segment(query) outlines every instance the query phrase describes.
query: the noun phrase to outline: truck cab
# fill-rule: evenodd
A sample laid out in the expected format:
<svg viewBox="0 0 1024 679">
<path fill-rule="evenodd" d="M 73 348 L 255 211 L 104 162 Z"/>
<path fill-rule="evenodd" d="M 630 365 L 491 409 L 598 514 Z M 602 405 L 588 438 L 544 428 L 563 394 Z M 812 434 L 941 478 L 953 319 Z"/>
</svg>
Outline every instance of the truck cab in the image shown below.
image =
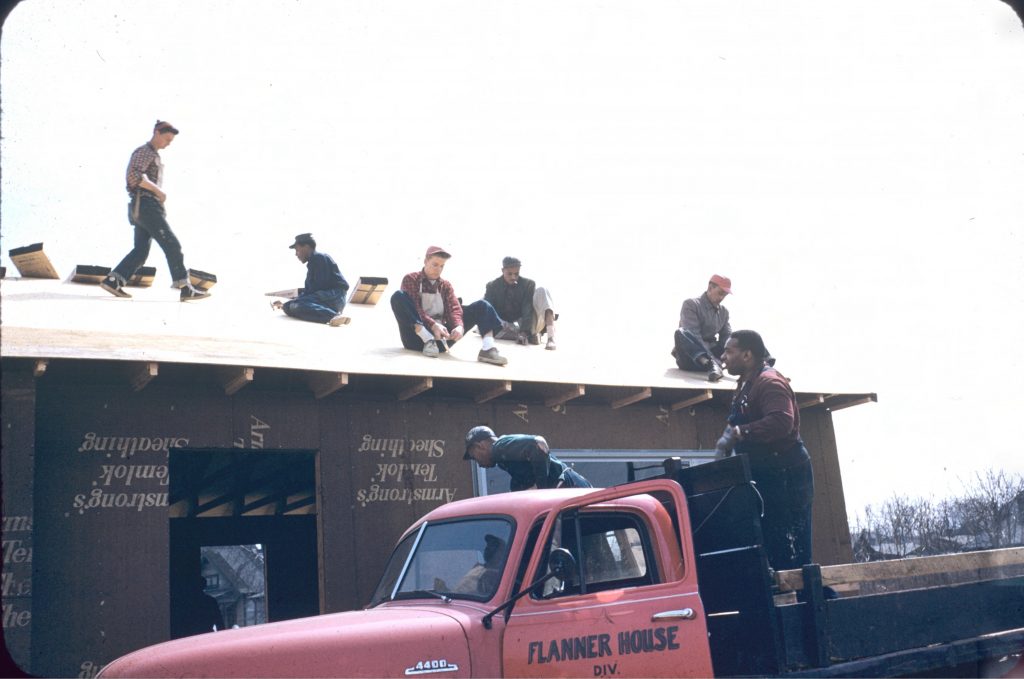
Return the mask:
<svg viewBox="0 0 1024 679">
<path fill-rule="evenodd" d="M 761 502 L 743 455 L 689 468 L 667 459 L 664 477 L 603 489 L 534 490 L 469 499 L 441 506 L 417 521 L 401 536 L 366 609 L 188 637 L 137 651 L 110 663 L 101 677 L 420 676 L 610 677 L 765 676 L 890 676 L 981 673 L 981 664 L 996 661 L 999 673 L 1024 658 L 1024 549 L 995 550 L 895 563 L 804 567 L 778 573 L 769 569 L 760 528 Z M 964 582 L 831 598 L 828 587 L 925 572 L 974 574 Z"/>
<path fill-rule="evenodd" d="M 588 489 L 545 490 L 474 498 L 445 505 L 427 514 L 401 537 L 365 610 L 214 633 L 169 642 L 127 655 L 105 668 L 101 676 L 452 676 L 710 676 L 712 672 L 704 613 L 698 589 L 693 549 L 682 526 L 689 526 L 685 498 L 679 485 L 666 479 L 595 491 Z M 558 577 L 550 572 L 554 554 L 563 559 Z"/>
</svg>

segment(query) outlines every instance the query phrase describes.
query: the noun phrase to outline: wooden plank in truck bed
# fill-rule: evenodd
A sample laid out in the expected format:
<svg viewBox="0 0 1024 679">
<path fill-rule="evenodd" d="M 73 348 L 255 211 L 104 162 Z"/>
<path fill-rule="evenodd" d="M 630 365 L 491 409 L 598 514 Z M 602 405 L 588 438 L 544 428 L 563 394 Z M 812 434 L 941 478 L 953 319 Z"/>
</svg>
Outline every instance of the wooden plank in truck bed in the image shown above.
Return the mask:
<svg viewBox="0 0 1024 679">
<path fill-rule="evenodd" d="M 1010 548 L 925 557 L 906 558 L 895 560 L 826 566 L 821 568 L 823 585 L 835 587 L 842 584 L 872 582 L 935 574 L 976 572 L 976 581 L 992 577 L 991 570 L 1013 566 L 1024 566 L 1024 547 Z M 802 572 L 798 569 L 775 572 L 775 579 L 779 591 L 798 591 L 804 588 Z"/>
</svg>

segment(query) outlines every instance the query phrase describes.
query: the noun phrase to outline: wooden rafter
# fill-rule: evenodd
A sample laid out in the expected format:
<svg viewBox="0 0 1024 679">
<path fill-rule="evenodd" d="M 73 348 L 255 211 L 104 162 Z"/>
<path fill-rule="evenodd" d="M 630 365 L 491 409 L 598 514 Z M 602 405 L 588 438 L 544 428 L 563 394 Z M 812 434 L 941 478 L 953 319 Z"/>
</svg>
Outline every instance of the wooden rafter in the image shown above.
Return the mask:
<svg viewBox="0 0 1024 679">
<path fill-rule="evenodd" d="M 824 404 L 825 400 L 825 396 L 822 394 L 815 394 L 809 396 L 798 402 L 798 407 L 801 409 L 805 409 Z"/>
<path fill-rule="evenodd" d="M 650 387 L 646 387 L 631 394 L 612 401 L 611 406 L 612 409 L 618 409 L 638 402 L 650 398 L 652 394 L 652 391 Z"/>
<path fill-rule="evenodd" d="M 550 408 L 562 405 L 568 401 L 585 395 L 585 386 L 581 384 L 577 384 L 565 390 L 561 391 L 545 399 L 544 406 Z"/>
<path fill-rule="evenodd" d="M 129 369 L 129 379 L 133 390 L 137 392 L 144 388 L 158 375 L 159 369 L 159 364 L 155 362 L 145 362 L 131 365 Z"/>
<path fill-rule="evenodd" d="M 481 404 L 509 393 L 512 388 L 512 382 L 509 380 L 504 380 L 479 392 L 474 396 L 474 400 L 477 404 Z"/>
<path fill-rule="evenodd" d="M 323 398 L 348 385 L 349 379 L 348 373 L 338 372 L 324 372 L 319 371 L 307 373 L 307 384 L 317 399 Z"/>
<path fill-rule="evenodd" d="M 398 392 L 397 396 L 398 400 L 402 401 L 410 399 L 417 395 L 433 388 L 433 380 L 430 376 L 415 381 L 405 388 Z"/>
<path fill-rule="evenodd" d="M 671 404 L 670 409 L 671 411 L 675 411 L 696 405 L 712 399 L 713 394 L 711 389 L 705 389 L 696 395 L 678 402 Z"/>
<path fill-rule="evenodd" d="M 221 384 L 224 389 L 226 395 L 232 395 L 252 382 L 254 377 L 254 369 L 250 367 L 234 367 L 221 370 Z"/>
<path fill-rule="evenodd" d="M 877 395 L 872 393 L 859 397 L 845 398 L 838 395 L 829 395 L 827 405 L 831 411 L 835 411 L 859 405 L 873 402 L 877 402 Z M 834 402 L 832 399 L 836 399 Z"/>
</svg>

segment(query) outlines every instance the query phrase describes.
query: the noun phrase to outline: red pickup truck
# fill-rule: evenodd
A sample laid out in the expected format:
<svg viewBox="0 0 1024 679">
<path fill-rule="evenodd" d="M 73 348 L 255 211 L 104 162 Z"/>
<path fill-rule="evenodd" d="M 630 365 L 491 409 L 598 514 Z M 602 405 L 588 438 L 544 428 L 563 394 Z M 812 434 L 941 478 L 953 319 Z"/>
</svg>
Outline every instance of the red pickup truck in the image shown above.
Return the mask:
<svg viewBox="0 0 1024 679">
<path fill-rule="evenodd" d="M 758 499 L 742 456 L 687 469 L 667 460 L 665 477 L 605 489 L 541 490 L 476 498 L 447 504 L 427 514 L 402 536 L 366 609 L 200 635 L 168 642 L 128 654 L 104 668 L 101 677 L 415 676 L 540 677 L 697 677 L 738 675 L 881 676 L 944 672 L 1012 672 L 1024 647 L 1024 578 L 1015 576 L 866 596 L 832 596 L 818 565 L 778 575 L 769 569 L 761 543 Z M 780 591 L 780 583 L 799 581 L 799 592 Z"/>
</svg>

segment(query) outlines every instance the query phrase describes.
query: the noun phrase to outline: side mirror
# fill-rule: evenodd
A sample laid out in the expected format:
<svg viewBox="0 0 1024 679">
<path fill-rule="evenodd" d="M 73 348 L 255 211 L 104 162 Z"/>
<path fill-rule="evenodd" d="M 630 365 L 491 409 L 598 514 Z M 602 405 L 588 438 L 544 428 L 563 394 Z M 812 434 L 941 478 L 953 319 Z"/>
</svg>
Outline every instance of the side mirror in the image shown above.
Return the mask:
<svg viewBox="0 0 1024 679">
<path fill-rule="evenodd" d="M 548 559 L 548 569 L 550 575 L 564 582 L 572 579 L 573 575 L 577 572 L 577 563 L 571 552 L 563 548 L 557 548 L 550 553 Z"/>
<path fill-rule="evenodd" d="M 564 583 L 567 579 L 571 579 L 577 568 L 576 560 L 570 552 L 563 548 L 556 548 L 548 556 L 548 572 L 527 587 L 523 588 L 520 592 L 482 617 L 482 623 L 485 629 L 491 629 L 493 616 L 501 611 L 509 610 L 515 602 L 547 581 L 555 577 Z"/>
</svg>

